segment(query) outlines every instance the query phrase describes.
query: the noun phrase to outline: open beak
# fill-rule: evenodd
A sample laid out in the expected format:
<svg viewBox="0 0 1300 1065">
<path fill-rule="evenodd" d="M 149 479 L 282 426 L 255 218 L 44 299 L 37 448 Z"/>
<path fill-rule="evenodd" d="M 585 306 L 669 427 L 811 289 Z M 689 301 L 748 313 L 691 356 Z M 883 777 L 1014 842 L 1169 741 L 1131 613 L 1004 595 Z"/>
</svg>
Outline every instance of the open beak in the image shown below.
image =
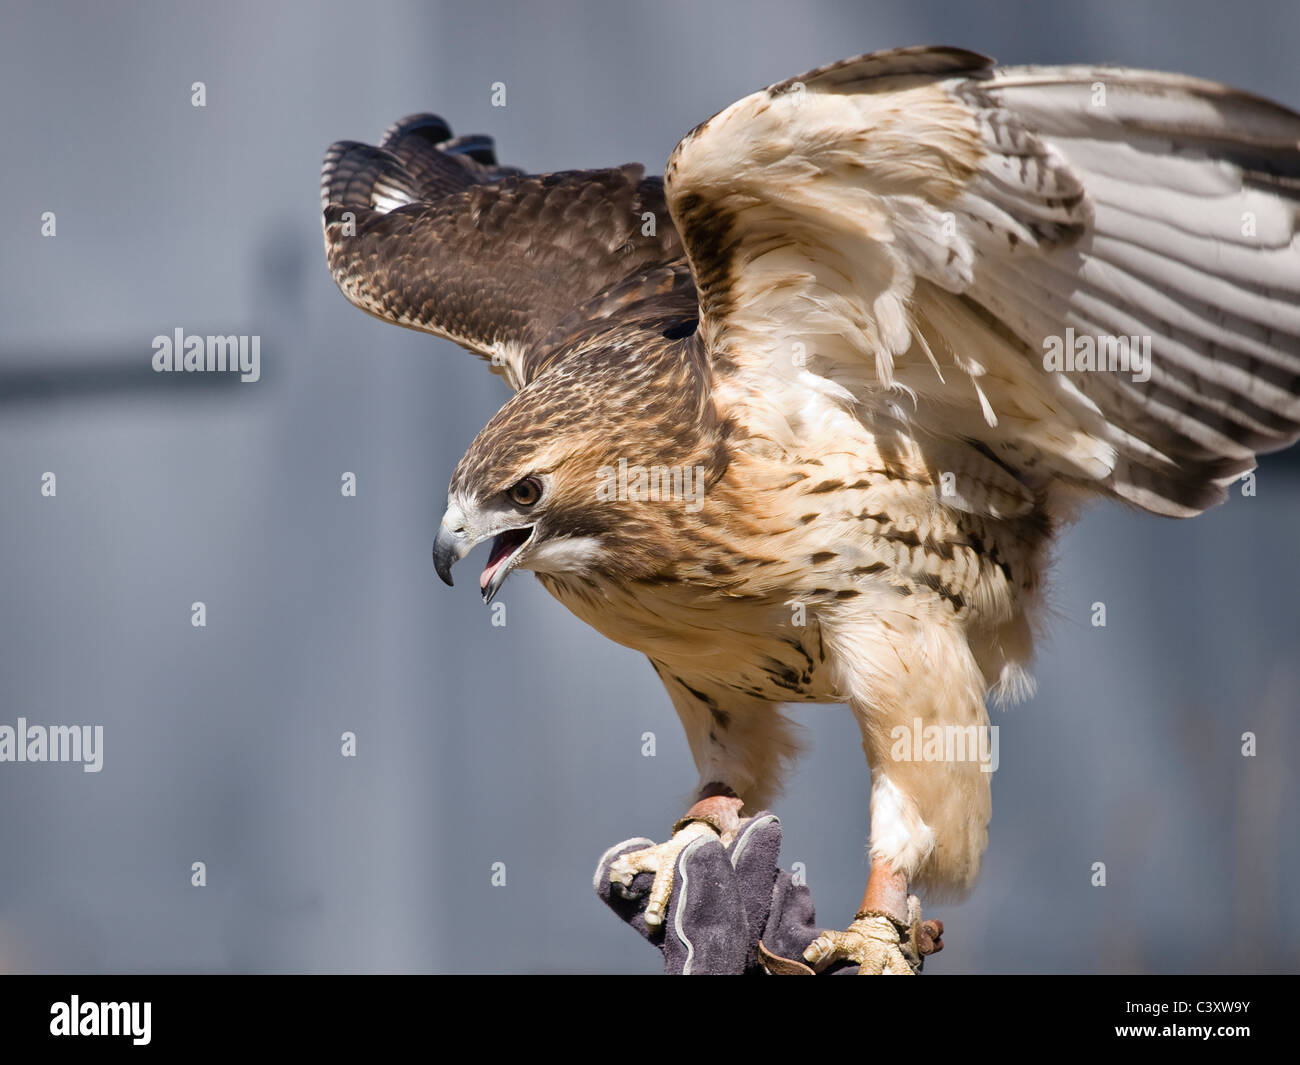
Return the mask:
<svg viewBox="0 0 1300 1065">
<path fill-rule="evenodd" d="M 493 538 L 488 562 L 480 577 L 480 588 L 485 604 L 491 602 L 520 555 L 533 536 L 534 526 L 525 526 L 520 528 L 505 530 Z M 435 570 L 442 581 L 449 586 L 453 585 L 451 567 L 477 544 L 464 530 L 454 530 L 444 521 L 439 530 L 432 552 Z"/>
<path fill-rule="evenodd" d="M 485 604 L 490 603 L 527 545 L 531 541 L 534 530 L 533 525 L 505 531 L 493 539 L 488 562 L 480 577 L 481 593 Z"/>
</svg>

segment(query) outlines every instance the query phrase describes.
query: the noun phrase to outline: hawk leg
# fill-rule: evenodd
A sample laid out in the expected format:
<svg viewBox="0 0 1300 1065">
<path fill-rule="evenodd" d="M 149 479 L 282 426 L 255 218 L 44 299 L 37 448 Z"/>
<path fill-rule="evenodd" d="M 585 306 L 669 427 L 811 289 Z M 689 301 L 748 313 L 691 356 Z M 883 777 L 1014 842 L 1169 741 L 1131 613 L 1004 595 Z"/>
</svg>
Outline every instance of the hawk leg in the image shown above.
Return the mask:
<svg viewBox="0 0 1300 1065">
<path fill-rule="evenodd" d="M 859 964 L 859 975 L 912 975 L 921 972 L 924 956 L 942 950 L 943 923 L 936 920 L 922 921 L 920 903 L 916 896 L 907 894 L 907 877 L 893 871 L 885 861 L 875 861 L 872 867 L 860 910 L 846 931 L 826 931 L 808 947 L 804 959 L 819 972 L 839 960 Z"/>
<path fill-rule="evenodd" d="M 654 876 L 644 917 L 646 925 L 653 928 L 662 924 L 668 907 L 677 859 L 683 849 L 701 835 L 715 835 L 727 846 L 735 836 L 740 826 L 739 812 L 744 802 L 723 785 L 709 785 L 702 789 L 698 801 L 673 825 L 673 837 L 666 842 L 623 855 L 611 863 L 610 881 L 628 888 L 638 873 L 651 872 Z"/>
</svg>

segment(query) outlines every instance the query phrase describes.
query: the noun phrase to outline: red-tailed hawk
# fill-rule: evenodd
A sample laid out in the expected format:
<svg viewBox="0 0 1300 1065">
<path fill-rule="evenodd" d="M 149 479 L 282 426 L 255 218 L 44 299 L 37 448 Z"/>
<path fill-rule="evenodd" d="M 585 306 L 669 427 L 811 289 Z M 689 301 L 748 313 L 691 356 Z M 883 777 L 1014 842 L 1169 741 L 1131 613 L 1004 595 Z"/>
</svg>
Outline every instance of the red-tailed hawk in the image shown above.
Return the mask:
<svg viewBox="0 0 1300 1065">
<path fill-rule="evenodd" d="M 531 175 L 498 166 L 486 137 L 454 138 L 443 120 L 425 114 L 395 124 L 378 148 L 344 141 L 329 149 L 322 182 L 329 268 L 351 302 L 382 319 L 452 339 L 489 360 L 517 392 L 479 433 L 455 471 L 433 555 L 440 576 L 482 540 L 493 544 L 479 584 L 489 601 L 514 568 L 532 569 L 555 598 L 609 638 L 645 653 L 669 691 L 700 771 L 700 799 L 672 841 L 615 863 L 614 878 L 659 869 L 647 919 L 662 919 L 674 853 L 699 832 L 733 833 L 740 807 L 766 804 L 797 746 L 781 703 L 847 702 L 859 723 L 872 776 L 869 885 L 850 930 L 824 935 L 806 954 L 818 968 L 847 957 L 867 971 L 910 972 L 941 928 L 921 923 L 911 888 L 964 892 L 976 877 L 990 816 L 990 773 L 979 753 L 987 702 L 1025 697 L 1035 617 L 1053 531 L 1087 499 L 1108 495 L 1161 515 L 1192 516 L 1217 503 L 1263 452 L 1287 446 L 1300 436 L 1300 116 L 1269 102 L 1191 77 L 1103 67 L 995 68 L 987 58 L 955 48 L 909 48 L 839 62 L 748 96 L 684 136 L 659 181 L 636 167 Z"/>
</svg>

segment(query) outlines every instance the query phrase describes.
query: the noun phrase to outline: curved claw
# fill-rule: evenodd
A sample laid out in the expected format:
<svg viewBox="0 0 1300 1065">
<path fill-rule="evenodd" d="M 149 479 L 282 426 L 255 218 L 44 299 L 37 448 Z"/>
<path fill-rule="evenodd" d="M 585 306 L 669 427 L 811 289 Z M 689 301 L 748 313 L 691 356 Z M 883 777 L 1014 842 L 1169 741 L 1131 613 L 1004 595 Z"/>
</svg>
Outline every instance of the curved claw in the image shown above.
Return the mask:
<svg viewBox="0 0 1300 1065">
<path fill-rule="evenodd" d="M 636 876 L 643 872 L 652 872 L 654 876 L 644 916 L 645 924 L 652 929 L 663 925 L 671 895 L 677 860 L 683 850 L 691 843 L 702 836 L 718 836 L 712 827 L 700 821 L 692 821 L 685 825 L 668 841 L 622 855 L 610 864 L 610 881 L 628 888 Z"/>
<path fill-rule="evenodd" d="M 844 931 L 826 931 L 804 951 L 804 959 L 819 973 L 834 962 L 842 960 L 858 963 L 860 975 L 914 975 L 915 971 L 903 952 L 899 931 L 888 917 L 872 915 L 858 918 Z"/>
<path fill-rule="evenodd" d="M 920 900 L 913 894 L 906 898 L 906 922 L 882 912 L 868 911 L 861 913 L 846 931 L 826 931 L 806 949 L 804 957 L 819 972 L 838 960 L 859 964 L 859 975 L 916 975 L 921 971 L 924 957 L 943 950 L 943 921 L 923 920 Z"/>
</svg>

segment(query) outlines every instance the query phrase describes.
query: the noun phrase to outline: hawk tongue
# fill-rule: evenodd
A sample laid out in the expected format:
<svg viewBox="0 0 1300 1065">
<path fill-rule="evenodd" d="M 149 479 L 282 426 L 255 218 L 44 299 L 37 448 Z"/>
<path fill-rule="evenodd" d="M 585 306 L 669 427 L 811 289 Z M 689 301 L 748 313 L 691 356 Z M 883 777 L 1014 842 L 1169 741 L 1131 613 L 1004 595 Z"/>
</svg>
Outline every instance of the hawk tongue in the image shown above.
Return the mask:
<svg viewBox="0 0 1300 1065">
<path fill-rule="evenodd" d="M 487 565 L 480 576 L 480 588 L 485 589 L 498 569 L 503 566 L 522 544 L 526 541 L 532 530 L 530 527 L 505 531 L 494 538 Z"/>
</svg>

